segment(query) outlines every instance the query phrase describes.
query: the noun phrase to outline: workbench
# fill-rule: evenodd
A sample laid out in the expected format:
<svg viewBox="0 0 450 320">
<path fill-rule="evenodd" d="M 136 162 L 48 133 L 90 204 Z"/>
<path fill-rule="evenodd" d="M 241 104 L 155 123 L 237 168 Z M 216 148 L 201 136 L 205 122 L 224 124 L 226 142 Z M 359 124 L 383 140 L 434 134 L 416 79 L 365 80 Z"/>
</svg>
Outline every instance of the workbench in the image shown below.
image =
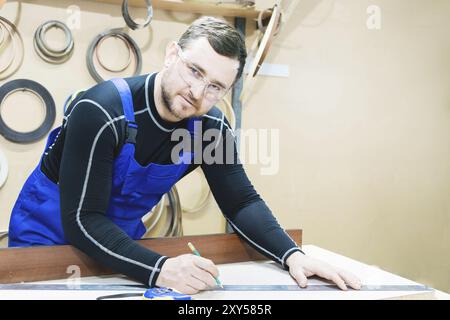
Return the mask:
<svg viewBox="0 0 450 320">
<path fill-rule="evenodd" d="M 363 287 L 360 291 L 355 290 L 341 291 L 332 283 L 313 277 L 308 279 L 308 287 L 300 288 L 285 270 L 273 262 L 264 260 L 219 264 L 220 278 L 225 288 L 203 291 L 191 297 L 195 300 L 259 300 L 263 299 L 276 300 L 354 300 L 393 299 L 450 299 L 450 295 L 433 289 L 425 285 L 406 279 L 373 266 L 368 265 L 313 245 L 305 245 L 301 248 L 307 254 L 352 272 L 362 280 Z M 18 284 L 0 284 L 0 299 L 18 299 L 33 300 L 37 299 L 80 300 L 91 300 L 99 297 L 127 293 L 142 293 L 146 290 L 143 285 L 120 275 L 82 277 L 80 280 L 71 279 L 40 281 Z M 142 299 L 138 296 L 127 299 Z"/>
</svg>

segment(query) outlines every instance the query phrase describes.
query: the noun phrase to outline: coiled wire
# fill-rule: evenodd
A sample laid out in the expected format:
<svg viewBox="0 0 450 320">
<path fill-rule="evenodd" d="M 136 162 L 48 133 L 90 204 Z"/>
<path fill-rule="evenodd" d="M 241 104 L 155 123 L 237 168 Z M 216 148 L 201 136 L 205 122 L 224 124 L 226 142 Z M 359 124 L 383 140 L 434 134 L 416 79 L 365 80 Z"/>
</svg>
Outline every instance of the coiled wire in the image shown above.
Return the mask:
<svg viewBox="0 0 450 320">
<path fill-rule="evenodd" d="M 98 44 L 102 41 L 103 38 L 108 37 L 114 36 L 127 42 L 127 46 L 130 47 L 134 55 L 136 62 L 135 70 L 133 75 L 135 76 L 140 74 L 142 67 L 142 59 L 141 52 L 138 46 L 134 40 L 126 33 L 119 28 L 114 28 L 101 33 L 94 38 L 89 47 L 86 56 L 88 70 L 92 77 L 99 83 L 106 80 L 98 73 L 94 64 L 94 56 L 97 49 Z"/>
<path fill-rule="evenodd" d="M 142 238 L 157 237 L 162 237 L 179 236 L 183 235 L 182 222 L 182 212 L 177 188 L 174 186 L 170 191 L 163 196 L 158 204 L 148 213 L 141 219 L 147 231 Z"/>
<path fill-rule="evenodd" d="M 125 70 L 130 64 L 131 63 L 132 49 L 129 42 L 128 42 L 126 38 L 119 34 L 110 34 L 100 39 L 94 51 L 95 51 L 95 55 L 99 63 L 104 69 L 109 71 L 112 72 L 120 72 Z M 103 63 L 99 54 L 99 51 L 102 44 L 106 39 L 111 38 L 111 37 L 120 39 L 124 42 L 127 47 L 128 53 L 127 63 L 123 66 L 114 69 L 108 66 L 107 66 Z"/>
<path fill-rule="evenodd" d="M 70 29 L 62 22 L 55 20 L 51 20 L 43 23 L 36 29 L 34 36 L 34 41 L 33 41 L 35 50 L 40 57 L 45 61 L 50 63 L 57 64 L 63 63 L 69 59 L 73 53 L 74 45 L 73 37 Z M 47 42 L 45 38 L 45 33 L 51 28 L 57 28 L 62 30 L 65 34 L 66 41 L 65 46 L 61 49 L 55 49 L 50 47 Z"/>
<path fill-rule="evenodd" d="M 11 42 L 12 49 L 10 58 L 4 66 L 0 66 L 0 80 L 6 79 L 15 73 L 19 69 L 22 64 L 24 56 L 24 46 L 23 41 L 21 35 L 15 25 L 7 19 L 1 16 L 0 17 L 0 29 L 2 30 L 3 38 L 0 45 L 0 54 L 3 54 L 4 46 Z M 6 36 L 4 35 L 6 30 Z"/>
<path fill-rule="evenodd" d="M 143 24 L 139 24 L 134 21 L 129 14 L 128 7 L 128 0 L 124 0 L 122 3 L 122 15 L 128 27 L 130 27 L 132 30 L 141 29 L 149 25 L 152 19 L 153 15 L 153 9 L 152 5 L 151 0 L 145 0 L 147 8 L 147 17 L 144 23 Z"/>
</svg>

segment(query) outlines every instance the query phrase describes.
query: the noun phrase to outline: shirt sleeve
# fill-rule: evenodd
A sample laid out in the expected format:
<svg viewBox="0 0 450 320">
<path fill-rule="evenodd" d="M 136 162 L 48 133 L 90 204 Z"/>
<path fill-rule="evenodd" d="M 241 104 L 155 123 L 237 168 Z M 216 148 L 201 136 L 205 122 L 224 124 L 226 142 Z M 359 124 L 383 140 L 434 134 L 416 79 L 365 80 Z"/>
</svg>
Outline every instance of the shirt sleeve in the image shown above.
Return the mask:
<svg viewBox="0 0 450 320">
<path fill-rule="evenodd" d="M 59 181 L 61 212 L 61 219 L 65 237 L 68 242 L 104 266 L 114 271 L 128 276 L 152 287 L 154 286 L 162 266 L 167 258 L 140 245 L 132 239 L 111 221 L 106 215 L 112 186 L 113 166 L 115 155 L 121 134 L 116 125 L 100 108 L 89 102 L 81 102 L 72 110 L 65 123 L 65 137 L 61 160 L 59 175 Z"/>
<path fill-rule="evenodd" d="M 246 174 L 239 158 L 234 134 L 228 122 L 222 117 L 222 124 L 218 119 L 215 128 L 219 130 L 220 134 L 216 135 L 217 140 L 203 143 L 203 162 L 201 166 L 216 201 L 225 217 L 235 232 L 251 246 L 264 255 L 287 269 L 286 260 L 295 251 L 303 252 L 279 224 L 271 211 L 264 201 L 256 191 Z M 220 154 L 216 159 L 223 159 L 213 162 L 208 160 L 210 153 L 214 159 L 214 155 Z M 214 152 L 211 151 L 211 146 L 214 146 Z"/>
</svg>

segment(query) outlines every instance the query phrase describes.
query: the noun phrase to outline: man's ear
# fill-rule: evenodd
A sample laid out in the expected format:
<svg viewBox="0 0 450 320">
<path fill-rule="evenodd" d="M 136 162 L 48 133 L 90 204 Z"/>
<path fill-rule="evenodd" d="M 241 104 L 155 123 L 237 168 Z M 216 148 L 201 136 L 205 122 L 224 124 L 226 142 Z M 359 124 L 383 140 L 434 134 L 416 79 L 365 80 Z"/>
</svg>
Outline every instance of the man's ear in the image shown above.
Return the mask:
<svg viewBox="0 0 450 320">
<path fill-rule="evenodd" d="M 168 67 L 175 62 L 176 62 L 178 55 L 178 47 L 177 42 L 173 41 L 171 41 L 171 42 L 167 44 L 166 49 L 164 61 L 164 66 L 167 67 Z"/>
</svg>

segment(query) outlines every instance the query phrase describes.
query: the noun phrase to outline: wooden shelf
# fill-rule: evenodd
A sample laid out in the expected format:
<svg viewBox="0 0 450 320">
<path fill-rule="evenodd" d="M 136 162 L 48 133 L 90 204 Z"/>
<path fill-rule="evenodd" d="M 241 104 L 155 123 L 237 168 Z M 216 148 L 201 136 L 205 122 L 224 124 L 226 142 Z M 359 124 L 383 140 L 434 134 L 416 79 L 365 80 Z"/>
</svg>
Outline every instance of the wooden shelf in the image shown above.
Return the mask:
<svg viewBox="0 0 450 320">
<path fill-rule="evenodd" d="M 207 15 L 214 15 L 232 17 L 257 18 L 260 12 L 253 7 L 243 7 L 236 4 L 213 4 L 190 1 L 176 0 L 152 0 L 153 8 L 163 10 L 196 13 Z M 137 7 L 145 7 L 145 1 L 141 0 L 129 0 L 129 5 Z M 121 5 L 122 0 L 89 0 L 92 1 Z M 267 13 L 265 17 L 269 16 L 271 14 Z"/>
<path fill-rule="evenodd" d="M 257 19 L 258 15 L 260 14 L 260 10 L 257 10 L 254 6 L 250 7 L 244 7 L 237 5 L 225 3 L 223 4 L 213 4 L 189 1 L 177 0 L 153 0 L 152 3 L 154 9 L 183 12 L 196 13 L 204 15 L 213 15 L 229 17 L 237 17 Z M 129 0 L 129 6 L 140 7 L 145 7 L 145 2 L 142 0 Z M 97 2 L 121 5 L 123 0 L 87 0 Z M 270 13 L 266 11 L 263 15 L 264 18 L 270 17 Z M 7 1 L 5 0 L 0 0 L 0 9 Z M 10 0 L 10 2 L 18 2 L 14 0 Z"/>
</svg>

